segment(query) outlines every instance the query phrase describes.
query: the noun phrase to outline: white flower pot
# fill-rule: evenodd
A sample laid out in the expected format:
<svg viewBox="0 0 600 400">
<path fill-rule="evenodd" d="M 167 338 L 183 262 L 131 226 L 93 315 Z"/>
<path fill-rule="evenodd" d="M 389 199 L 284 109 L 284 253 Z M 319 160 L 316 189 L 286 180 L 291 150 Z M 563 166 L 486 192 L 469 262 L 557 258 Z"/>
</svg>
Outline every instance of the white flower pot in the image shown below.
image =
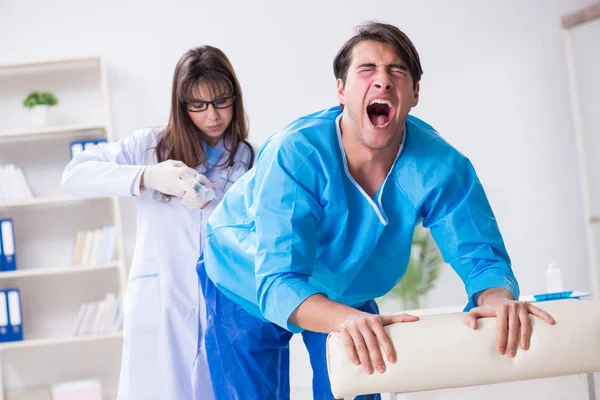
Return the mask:
<svg viewBox="0 0 600 400">
<path fill-rule="evenodd" d="M 33 126 L 38 127 L 42 127 L 47 125 L 48 119 L 48 113 L 49 105 L 35 105 L 31 110 L 31 122 Z"/>
</svg>

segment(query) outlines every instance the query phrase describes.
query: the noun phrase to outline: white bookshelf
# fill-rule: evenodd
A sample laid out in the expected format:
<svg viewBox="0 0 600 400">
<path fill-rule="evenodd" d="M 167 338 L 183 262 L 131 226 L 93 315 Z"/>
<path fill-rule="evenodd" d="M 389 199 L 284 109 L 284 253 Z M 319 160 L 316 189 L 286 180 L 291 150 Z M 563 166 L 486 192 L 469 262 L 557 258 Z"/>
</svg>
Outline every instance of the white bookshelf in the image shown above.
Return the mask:
<svg viewBox="0 0 600 400">
<path fill-rule="evenodd" d="M 46 139 L 51 140 L 60 137 L 84 137 L 89 134 L 95 134 L 96 131 L 104 131 L 108 130 L 107 126 L 94 124 L 81 124 L 75 125 L 54 126 L 39 128 L 16 129 L 0 132 L 0 140 L 5 140 L 16 139 L 20 140 L 29 139 Z"/>
<path fill-rule="evenodd" d="M 0 64 L 0 72 L 5 71 L 11 71 L 23 73 L 28 73 L 33 70 L 42 70 L 46 71 L 52 69 L 57 69 L 61 71 L 70 69 L 89 68 L 100 68 L 103 61 L 101 57 L 97 56 L 88 56 L 84 57 L 59 58 L 40 60 L 32 60 L 17 62 L 4 63 Z"/>
<path fill-rule="evenodd" d="M 32 277 L 40 277 L 56 275 L 85 273 L 120 268 L 121 264 L 119 263 L 112 263 L 105 265 L 75 265 L 63 267 L 45 268 L 34 268 L 23 270 L 7 271 L 0 274 L 0 280 L 13 279 L 24 279 Z M 1 348 L 2 343 L 0 343 Z"/>
<path fill-rule="evenodd" d="M 70 158 L 70 143 L 75 140 L 102 139 L 112 141 L 111 122 L 106 69 L 103 59 L 95 56 L 69 59 L 40 60 L 0 64 L 0 144 L 0 165 L 12 164 L 22 168 L 34 196 L 31 200 L 0 202 L 0 219 L 13 218 L 15 232 L 17 271 L 0 271 L 0 289 L 17 288 L 21 291 L 23 341 L 0 343 L 0 400 L 20 391 L 31 391 L 64 381 L 84 379 L 98 379 L 102 382 L 104 398 L 115 398 L 118 382 L 122 343 L 122 331 L 103 334 L 74 335 L 75 323 L 82 303 L 102 300 L 106 293 L 123 294 L 126 279 L 119 198 L 74 198 L 61 188 L 62 173 Z M 115 254 L 111 262 L 100 265 L 72 265 L 76 231 L 98 229 L 106 225 L 115 226 L 117 234 Z M 22 106 L 22 101 L 31 90 L 50 90 L 57 96 L 60 104 L 50 109 L 48 125 L 40 128 L 30 125 L 29 111 Z"/>
<path fill-rule="evenodd" d="M 0 351 L 5 352 L 9 352 L 13 350 L 30 350 L 34 351 L 39 350 L 44 347 L 54 347 L 67 346 L 71 344 L 95 344 L 106 341 L 122 340 L 122 332 L 100 335 L 87 335 L 75 337 L 68 337 L 44 339 L 34 339 L 15 342 L 4 343 L 0 344 Z"/>
<path fill-rule="evenodd" d="M 29 200 L 0 203 L 0 212 L 17 209 L 32 208 L 40 208 L 58 206 L 68 207 L 77 204 L 85 203 L 86 199 L 69 196 L 46 196 L 44 197 L 40 197 Z"/>
</svg>

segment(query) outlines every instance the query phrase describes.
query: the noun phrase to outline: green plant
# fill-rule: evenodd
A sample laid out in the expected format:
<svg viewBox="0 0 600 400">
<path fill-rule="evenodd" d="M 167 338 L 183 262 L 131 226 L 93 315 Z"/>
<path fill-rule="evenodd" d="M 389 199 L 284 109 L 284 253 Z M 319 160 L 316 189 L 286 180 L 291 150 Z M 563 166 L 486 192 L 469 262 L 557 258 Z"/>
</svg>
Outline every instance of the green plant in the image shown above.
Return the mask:
<svg viewBox="0 0 600 400">
<path fill-rule="evenodd" d="M 390 294 L 400 297 L 403 303 L 404 309 L 418 309 L 420 305 L 420 299 L 435 287 L 435 282 L 439 276 L 440 271 L 440 267 L 443 263 L 443 258 L 429 230 L 420 225 L 415 228 L 413 237 L 411 254 L 409 263 L 406 273 L 399 283 L 393 288 Z"/>
<path fill-rule="evenodd" d="M 40 105 L 44 105 L 53 106 L 58 104 L 58 100 L 54 94 L 50 92 L 36 91 L 32 91 L 26 97 L 23 102 L 24 107 L 32 109 L 35 106 Z"/>
</svg>

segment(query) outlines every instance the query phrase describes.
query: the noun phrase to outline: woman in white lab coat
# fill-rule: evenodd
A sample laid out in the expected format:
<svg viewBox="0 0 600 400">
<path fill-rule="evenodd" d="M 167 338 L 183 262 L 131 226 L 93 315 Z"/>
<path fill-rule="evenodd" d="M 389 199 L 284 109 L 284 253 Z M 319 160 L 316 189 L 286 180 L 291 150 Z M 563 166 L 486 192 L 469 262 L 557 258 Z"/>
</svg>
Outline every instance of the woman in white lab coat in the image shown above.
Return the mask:
<svg viewBox="0 0 600 400">
<path fill-rule="evenodd" d="M 212 399 L 212 391 L 201 340 L 205 307 L 195 268 L 204 243 L 205 225 L 209 215 L 230 185 L 251 167 L 255 153 L 247 141 L 247 125 L 240 86 L 233 68 L 223 52 L 213 47 L 205 46 L 187 51 L 178 62 L 173 79 L 170 117 L 166 127 L 140 130 L 116 143 L 97 145 L 75 156 L 63 173 L 63 186 L 73 195 L 86 197 L 135 196 L 137 201 L 137 229 L 136 244 L 124 301 L 124 342 L 118 400 Z M 193 191 L 194 182 L 213 189 L 216 197 L 211 200 Z"/>
</svg>

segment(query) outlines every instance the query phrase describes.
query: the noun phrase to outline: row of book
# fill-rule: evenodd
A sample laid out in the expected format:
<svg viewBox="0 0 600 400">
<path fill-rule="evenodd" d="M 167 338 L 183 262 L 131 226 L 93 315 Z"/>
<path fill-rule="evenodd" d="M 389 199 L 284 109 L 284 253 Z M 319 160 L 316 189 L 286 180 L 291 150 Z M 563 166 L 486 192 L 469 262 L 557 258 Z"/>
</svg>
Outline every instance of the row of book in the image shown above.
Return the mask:
<svg viewBox="0 0 600 400">
<path fill-rule="evenodd" d="M 86 230 L 77 231 L 75 237 L 72 260 L 72 265 L 105 265 L 111 263 L 114 259 L 116 248 L 116 228 L 113 226 L 104 226 L 98 229 Z"/>
<path fill-rule="evenodd" d="M 113 333 L 119 331 L 121 327 L 123 318 L 121 299 L 120 295 L 113 293 L 107 293 L 103 300 L 91 302 L 86 302 L 81 305 L 73 330 L 74 336 L 97 334 Z"/>
<path fill-rule="evenodd" d="M 72 260 L 72 265 L 107 265 L 113 262 L 116 252 L 116 236 L 117 234 L 115 226 L 109 225 L 96 229 L 78 231 L 75 236 L 74 246 Z M 0 219 L 0 272 L 5 271 L 13 271 L 17 269 L 16 247 L 15 243 L 14 224 L 12 219 L 8 218 L 4 219 Z"/>
<path fill-rule="evenodd" d="M 89 302 L 84 302 L 81 306 L 78 313 L 73 330 L 73 336 L 114 333 L 120 331 L 123 319 L 122 302 L 121 296 L 109 291 L 102 300 Z M 8 289 L 0 290 L 0 342 L 19 341 L 23 340 L 21 299 L 19 288 Z"/>
<path fill-rule="evenodd" d="M 0 191 L 0 204 L 3 204 L 13 202 L 30 200 L 34 198 L 31 188 L 22 169 L 21 168 L 11 164 L 0 165 Z"/>
<path fill-rule="evenodd" d="M 22 168 L 12 164 L 0 165 L 0 204 L 31 200 L 35 197 L 33 193 L 30 185 Z M 70 145 L 71 158 L 92 146 L 107 142 L 106 139 L 91 139 L 71 142 Z"/>
</svg>

